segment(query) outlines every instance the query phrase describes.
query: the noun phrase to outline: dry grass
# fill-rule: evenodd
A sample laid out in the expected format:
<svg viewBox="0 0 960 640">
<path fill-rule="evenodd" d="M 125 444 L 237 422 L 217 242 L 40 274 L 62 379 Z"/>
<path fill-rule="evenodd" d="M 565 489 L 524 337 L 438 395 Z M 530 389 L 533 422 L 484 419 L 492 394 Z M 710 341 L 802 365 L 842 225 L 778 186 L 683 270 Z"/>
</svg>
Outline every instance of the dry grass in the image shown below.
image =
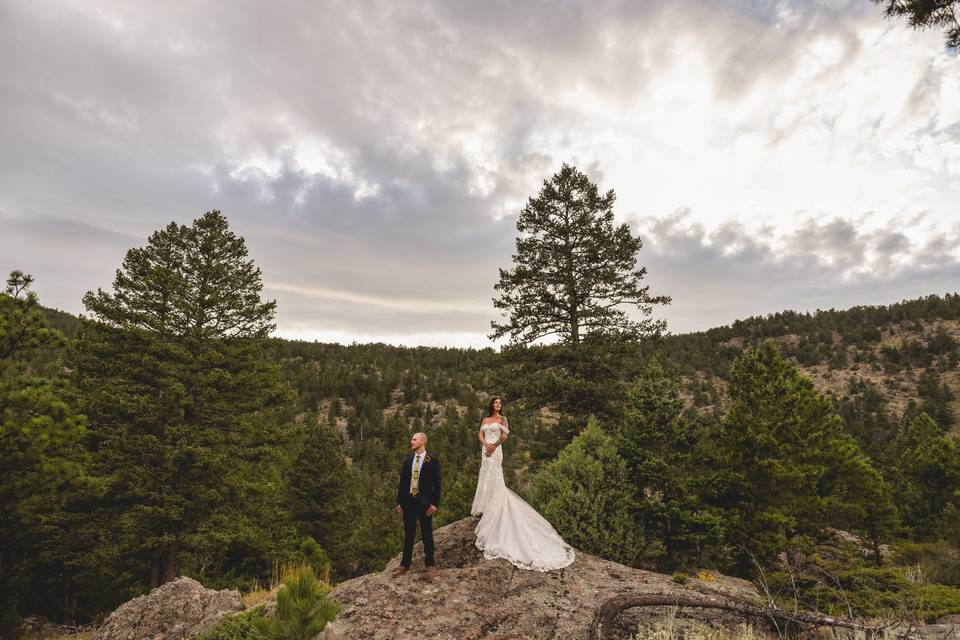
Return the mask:
<svg viewBox="0 0 960 640">
<path fill-rule="evenodd" d="M 734 629 L 730 629 L 722 627 L 713 627 L 701 622 L 689 621 L 678 621 L 677 616 L 677 610 L 675 607 L 656 627 L 642 627 L 638 629 L 637 633 L 631 636 L 631 640 L 674 640 L 678 639 L 689 640 L 761 640 L 767 636 L 757 633 L 751 626 L 743 624 Z"/>
<path fill-rule="evenodd" d="M 242 594 L 242 602 L 245 608 L 249 609 L 254 606 L 270 601 L 276 600 L 276 596 L 279 586 L 275 586 L 271 588 L 263 588 L 258 586 L 246 593 Z"/>
<path fill-rule="evenodd" d="M 61 631 L 44 631 L 37 633 L 25 633 L 22 640 L 89 640 L 93 637 L 94 631 L 90 630 L 74 633 L 65 633 Z"/>
<path fill-rule="evenodd" d="M 318 580 L 326 584 L 330 584 L 331 578 L 329 571 L 319 575 L 308 565 L 297 563 L 288 564 L 274 561 L 271 571 L 270 585 L 263 585 L 257 582 L 253 583 L 250 589 L 241 595 L 242 604 L 247 608 L 267 602 L 276 600 L 277 593 L 286 579 L 304 571 L 308 571 L 315 574 Z"/>
<path fill-rule="evenodd" d="M 703 622 L 686 619 L 677 619 L 678 608 L 673 608 L 668 615 L 655 626 L 641 626 L 635 634 L 631 635 L 632 640 L 772 640 L 785 637 L 773 630 L 765 631 L 759 630 L 748 624 L 742 624 L 734 628 L 718 626 L 711 626 Z M 798 637 L 803 638 L 808 637 L 820 640 L 868 640 L 865 631 L 823 627 L 813 632 Z M 869 620 L 870 625 L 880 628 L 879 636 L 873 636 L 880 640 L 895 640 L 901 637 L 904 627 L 896 623 L 896 618 Z"/>
</svg>

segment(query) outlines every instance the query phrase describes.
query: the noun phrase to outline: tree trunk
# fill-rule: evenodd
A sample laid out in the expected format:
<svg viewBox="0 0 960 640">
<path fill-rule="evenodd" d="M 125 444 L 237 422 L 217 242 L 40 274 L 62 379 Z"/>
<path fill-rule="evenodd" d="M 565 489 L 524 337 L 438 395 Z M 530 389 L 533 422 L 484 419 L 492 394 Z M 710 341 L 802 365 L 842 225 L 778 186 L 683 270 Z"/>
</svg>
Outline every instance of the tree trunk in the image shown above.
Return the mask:
<svg viewBox="0 0 960 640">
<path fill-rule="evenodd" d="M 149 589 L 153 589 L 160 586 L 161 570 L 161 551 L 155 550 L 151 559 L 149 583 Z"/>
<path fill-rule="evenodd" d="M 622 594 L 607 600 L 596 610 L 590 631 L 590 640 L 606 640 L 617 616 L 628 608 L 666 606 L 716 609 L 736 613 L 745 617 L 772 620 L 797 624 L 803 626 L 818 627 L 823 626 L 836 627 L 866 632 L 869 637 L 879 634 L 881 629 L 860 624 L 847 619 L 803 613 L 793 613 L 773 608 L 762 608 L 749 604 L 707 596 L 695 596 L 656 594 Z"/>
<path fill-rule="evenodd" d="M 177 551 L 175 547 L 171 546 L 171 547 L 164 548 L 162 559 L 162 572 L 161 576 L 162 584 L 172 581 L 177 577 Z"/>
</svg>

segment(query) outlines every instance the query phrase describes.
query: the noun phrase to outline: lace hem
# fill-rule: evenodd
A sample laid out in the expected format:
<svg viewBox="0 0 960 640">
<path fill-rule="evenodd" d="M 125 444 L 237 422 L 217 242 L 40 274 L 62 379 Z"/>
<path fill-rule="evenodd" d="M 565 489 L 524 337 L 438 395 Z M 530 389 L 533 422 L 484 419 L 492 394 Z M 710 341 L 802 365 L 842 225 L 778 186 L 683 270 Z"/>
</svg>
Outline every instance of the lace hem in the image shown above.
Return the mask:
<svg viewBox="0 0 960 640">
<path fill-rule="evenodd" d="M 486 560 L 504 559 L 520 569 L 543 572 L 547 572 L 562 569 L 567 567 L 575 561 L 575 553 L 572 547 L 566 546 L 564 549 L 566 556 L 563 560 L 551 565 L 538 565 L 533 562 L 526 563 L 511 557 L 507 554 L 494 553 L 487 550 L 482 546 L 481 542 L 478 538 L 475 542 L 476 547 L 481 551 Z"/>
</svg>

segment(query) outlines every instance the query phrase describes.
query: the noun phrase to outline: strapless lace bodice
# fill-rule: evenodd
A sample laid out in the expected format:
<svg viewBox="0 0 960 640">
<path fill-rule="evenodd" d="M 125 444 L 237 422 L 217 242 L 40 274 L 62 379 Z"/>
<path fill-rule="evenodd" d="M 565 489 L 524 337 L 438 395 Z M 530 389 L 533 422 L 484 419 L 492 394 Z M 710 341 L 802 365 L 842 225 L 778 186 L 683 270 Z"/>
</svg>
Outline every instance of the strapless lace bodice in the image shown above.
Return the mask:
<svg viewBox="0 0 960 640">
<path fill-rule="evenodd" d="M 486 442 L 493 444 L 499 440 L 501 432 L 509 434 L 508 428 L 496 422 L 482 424 L 481 430 L 483 431 Z"/>
</svg>

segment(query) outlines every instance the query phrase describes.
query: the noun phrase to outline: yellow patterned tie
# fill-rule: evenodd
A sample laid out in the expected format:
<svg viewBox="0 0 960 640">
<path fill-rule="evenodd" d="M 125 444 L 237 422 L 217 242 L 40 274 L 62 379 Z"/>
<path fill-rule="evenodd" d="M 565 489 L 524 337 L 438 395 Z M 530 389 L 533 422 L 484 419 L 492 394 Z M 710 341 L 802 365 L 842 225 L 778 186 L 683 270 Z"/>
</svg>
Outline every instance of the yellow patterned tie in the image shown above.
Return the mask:
<svg viewBox="0 0 960 640">
<path fill-rule="evenodd" d="M 420 457 L 421 456 L 417 455 L 414 467 L 413 474 L 413 486 L 411 492 L 412 496 L 417 496 L 419 492 L 419 488 L 418 484 L 420 467 Z"/>
</svg>

